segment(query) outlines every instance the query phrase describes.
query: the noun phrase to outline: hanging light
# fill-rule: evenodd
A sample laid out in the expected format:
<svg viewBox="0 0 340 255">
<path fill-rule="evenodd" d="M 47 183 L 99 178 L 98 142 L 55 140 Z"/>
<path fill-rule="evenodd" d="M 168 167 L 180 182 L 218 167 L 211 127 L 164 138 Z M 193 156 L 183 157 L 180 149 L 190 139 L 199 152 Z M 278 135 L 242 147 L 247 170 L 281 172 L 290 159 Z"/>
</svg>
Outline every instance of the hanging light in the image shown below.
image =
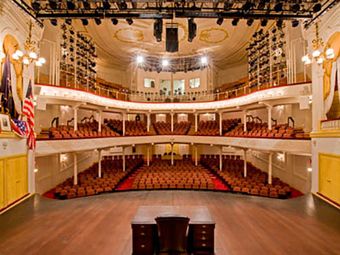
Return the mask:
<svg viewBox="0 0 340 255">
<path fill-rule="evenodd" d="M 30 60 L 26 57 L 24 57 L 22 61 L 24 65 L 29 65 L 30 64 Z"/>
<path fill-rule="evenodd" d="M 301 59 L 301 61 L 305 63 L 309 58 L 309 55 L 308 54 L 304 55 Z"/>
<path fill-rule="evenodd" d="M 14 60 L 18 60 L 21 58 L 15 53 L 14 54 L 13 52 L 12 57 Z"/>
<path fill-rule="evenodd" d="M 42 63 L 43 64 L 47 63 L 46 62 L 46 59 L 42 57 L 41 56 L 38 60 L 38 62 Z"/>
<path fill-rule="evenodd" d="M 19 58 L 22 57 L 23 57 L 24 53 L 22 51 L 18 50 L 16 50 L 15 53 Z"/>
<path fill-rule="evenodd" d="M 139 54 L 136 58 L 137 65 L 138 64 L 142 64 L 144 61 L 144 57 L 140 55 Z"/>
<path fill-rule="evenodd" d="M 319 57 L 321 53 L 320 50 L 316 49 L 318 50 L 314 50 L 312 53 L 312 55 L 314 58 L 318 58 Z"/>
<path fill-rule="evenodd" d="M 40 67 L 44 64 L 38 61 L 36 61 L 35 64 L 37 67 Z"/>
<path fill-rule="evenodd" d="M 317 58 L 317 62 L 318 64 L 322 64 L 324 62 L 324 58 L 325 57 L 321 56 Z"/>
<path fill-rule="evenodd" d="M 333 59 L 335 56 L 334 49 L 330 48 L 328 48 L 325 53 L 326 54 L 326 58 L 329 59 Z"/>
</svg>

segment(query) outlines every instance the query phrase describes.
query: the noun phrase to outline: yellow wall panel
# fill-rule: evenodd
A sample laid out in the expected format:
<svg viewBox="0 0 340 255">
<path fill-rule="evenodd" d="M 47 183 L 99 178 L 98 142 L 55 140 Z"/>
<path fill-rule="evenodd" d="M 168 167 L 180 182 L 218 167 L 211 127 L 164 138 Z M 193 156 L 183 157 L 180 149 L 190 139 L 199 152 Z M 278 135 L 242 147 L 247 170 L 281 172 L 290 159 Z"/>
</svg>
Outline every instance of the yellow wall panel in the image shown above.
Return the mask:
<svg viewBox="0 0 340 255">
<path fill-rule="evenodd" d="M 0 208 L 1 208 L 5 207 L 5 193 L 4 195 L 5 190 L 4 175 L 4 160 L 0 160 Z"/>
<path fill-rule="evenodd" d="M 319 193 L 320 193 L 335 202 L 340 204 L 340 155 L 319 154 Z"/>
</svg>

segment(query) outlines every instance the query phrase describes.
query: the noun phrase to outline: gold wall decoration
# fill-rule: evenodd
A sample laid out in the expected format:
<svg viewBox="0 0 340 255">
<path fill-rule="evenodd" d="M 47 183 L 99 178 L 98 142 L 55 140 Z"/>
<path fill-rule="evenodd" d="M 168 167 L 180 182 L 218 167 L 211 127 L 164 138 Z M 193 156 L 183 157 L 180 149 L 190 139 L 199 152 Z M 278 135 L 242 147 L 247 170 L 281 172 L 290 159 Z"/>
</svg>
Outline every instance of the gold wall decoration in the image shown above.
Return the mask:
<svg viewBox="0 0 340 255">
<path fill-rule="evenodd" d="M 113 37 L 117 39 L 119 41 L 125 43 L 135 43 L 140 42 L 144 40 L 144 36 L 143 31 L 137 29 L 131 28 L 121 28 L 121 29 L 116 30 Z"/>
<path fill-rule="evenodd" d="M 12 59 L 12 55 L 16 52 L 15 51 L 20 49 L 18 41 L 16 40 L 14 36 L 10 35 L 6 35 L 3 42 L 3 50 L 6 55 L 6 56 L 10 56 L 10 60 L 14 68 L 16 75 L 16 91 L 18 96 L 21 101 L 23 100 L 23 66 L 21 62 L 15 61 Z M 1 72 L 2 74 L 2 69 Z"/>
<path fill-rule="evenodd" d="M 226 40 L 229 36 L 226 30 L 222 28 L 208 28 L 210 29 L 206 29 L 202 30 L 199 36 L 199 40 L 208 43 L 220 43 Z"/>
<path fill-rule="evenodd" d="M 337 60 L 340 56 L 340 32 L 335 32 L 329 39 L 325 46 L 324 51 L 329 48 L 333 48 L 335 57 L 332 59 L 325 59 L 323 66 L 324 73 L 323 78 L 323 97 L 325 101 L 330 94 L 331 92 L 331 74 L 333 66 Z M 339 83 L 338 85 L 338 91 L 335 91 L 330 110 L 326 113 L 327 118 L 330 119 L 334 119 L 339 117 L 340 115 L 340 106 L 338 92 L 339 94 Z"/>
<path fill-rule="evenodd" d="M 183 34 L 181 38 L 178 40 L 181 42 L 185 41 L 186 39 L 187 41 L 188 35 L 188 31 L 186 27 L 186 26 L 181 23 L 178 23 L 178 28 L 182 29 L 183 30 Z"/>
</svg>

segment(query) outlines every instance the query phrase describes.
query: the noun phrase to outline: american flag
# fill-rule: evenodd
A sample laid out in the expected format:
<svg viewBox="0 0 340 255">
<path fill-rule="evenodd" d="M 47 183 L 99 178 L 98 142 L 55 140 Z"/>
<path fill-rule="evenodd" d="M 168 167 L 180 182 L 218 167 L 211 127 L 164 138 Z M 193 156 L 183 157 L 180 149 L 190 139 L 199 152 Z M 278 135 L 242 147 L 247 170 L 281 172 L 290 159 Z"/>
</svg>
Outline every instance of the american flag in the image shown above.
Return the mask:
<svg viewBox="0 0 340 255">
<path fill-rule="evenodd" d="M 24 100 L 23 107 L 23 113 L 26 117 L 27 115 L 28 131 L 27 144 L 29 148 L 30 149 L 34 150 L 35 149 L 36 141 L 34 130 L 34 124 L 35 126 L 34 119 L 34 113 L 33 94 L 31 80 L 29 82 L 27 91 L 26 96 Z"/>
<path fill-rule="evenodd" d="M 22 138 L 24 138 L 26 137 L 28 133 L 28 129 L 27 122 L 15 119 L 11 119 L 11 125 L 13 132 Z"/>
</svg>

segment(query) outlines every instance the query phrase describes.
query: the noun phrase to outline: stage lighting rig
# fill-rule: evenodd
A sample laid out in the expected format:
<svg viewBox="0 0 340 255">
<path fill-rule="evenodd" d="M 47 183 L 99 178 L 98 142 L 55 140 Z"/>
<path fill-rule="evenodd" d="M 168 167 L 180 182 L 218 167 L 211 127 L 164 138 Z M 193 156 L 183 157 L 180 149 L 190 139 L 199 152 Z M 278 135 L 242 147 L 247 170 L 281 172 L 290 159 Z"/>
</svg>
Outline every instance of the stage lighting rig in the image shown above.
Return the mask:
<svg viewBox="0 0 340 255">
<path fill-rule="evenodd" d="M 157 41 L 157 42 L 161 42 L 162 40 L 163 24 L 163 20 L 161 19 L 156 19 L 154 23 L 154 35 Z"/>
<path fill-rule="evenodd" d="M 194 20 L 193 18 L 189 18 L 188 21 L 188 41 L 191 42 L 192 42 L 195 37 L 196 37 L 197 29 L 197 25 Z"/>
</svg>

